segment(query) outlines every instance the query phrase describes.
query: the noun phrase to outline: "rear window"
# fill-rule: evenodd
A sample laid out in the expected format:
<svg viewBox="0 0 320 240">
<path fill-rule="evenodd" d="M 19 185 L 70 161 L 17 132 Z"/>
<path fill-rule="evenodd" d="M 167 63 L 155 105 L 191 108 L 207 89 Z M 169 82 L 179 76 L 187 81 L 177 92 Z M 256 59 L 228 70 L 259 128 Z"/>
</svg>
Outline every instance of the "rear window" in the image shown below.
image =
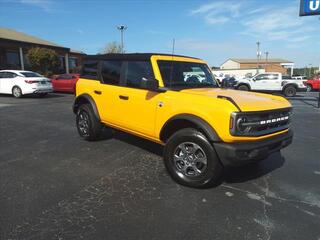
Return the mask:
<svg viewBox="0 0 320 240">
<path fill-rule="evenodd" d="M 41 77 L 43 76 L 39 74 L 34 72 L 19 72 L 25 77 Z"/>
<path fill-rule="evenodd" d="M 98 61 L 94 60 L 86 60 L 88 61 L 84 61 L 82 68 L 81 75 L 81 77 L 91 79 L 98 79 Z"/>
</svg>

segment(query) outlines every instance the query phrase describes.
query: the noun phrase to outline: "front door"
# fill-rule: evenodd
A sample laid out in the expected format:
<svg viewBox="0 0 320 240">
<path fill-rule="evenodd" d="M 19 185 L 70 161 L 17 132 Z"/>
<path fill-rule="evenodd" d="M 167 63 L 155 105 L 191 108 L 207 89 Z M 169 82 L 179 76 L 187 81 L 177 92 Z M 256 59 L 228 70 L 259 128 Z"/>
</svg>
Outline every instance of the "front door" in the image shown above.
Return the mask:
<svg viewBox="0 0 320 240">
<path fill-rule="evenodd" d="M 278 75 L 276 74 L 260 74 L 252 80 L 251 81 L 251 89 L 254 90 L 268 90 L 272 91 L 276 90 L 280 90 L 281 86 L 281 82 L 278 78 Z"/>
</svg>

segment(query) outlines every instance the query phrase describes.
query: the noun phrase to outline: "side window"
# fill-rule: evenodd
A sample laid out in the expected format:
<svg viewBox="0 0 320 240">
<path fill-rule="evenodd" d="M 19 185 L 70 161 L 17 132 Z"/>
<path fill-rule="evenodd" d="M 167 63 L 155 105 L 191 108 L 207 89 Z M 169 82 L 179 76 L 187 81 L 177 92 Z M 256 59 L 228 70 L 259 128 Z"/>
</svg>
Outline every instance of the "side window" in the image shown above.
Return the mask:
<svg viewBox="0 0 320 240">
<path fill-rule="evenodd" d="M 4 74 L 4 78 L 15 78 L 17 75 L 14 73 L 9 72 L 5 72 Z"/>
<path fill-rule="evenodd" d="M 268 79 L 267 76 L 269 75 L 265 74 L 261 74 L 257 76 L 256 75 L 255 80 L 259 81 L 257 80 L 264 80 Z"/>
<path fill-rule="evenodd" d="M 103 83 L 107 84 L 116 85 L 120 85 L 120 76 L 122 64 L 122 61 L 118 61 L 106 60 L 107 61 L 102 61 L 101 70 L 102 79 Z"/>
<path fill-rule="evenodd" d="M 5 78 L 5 72 L 0 72 L 0 78 Z"/>
<path fill-rule="evenodd" d="M 154 76 L 151 64 L 149 61 L 128 61 L 127 63 L 126 74 L 126 78 L 125 76 L 126 82 L 126 86 L 136 88 L 140 88 L 141 86 L 141 82 L 145 79 L 149 79 L 154 77 Z"/>
<path fill-rule="evenodd" d="M 278 79 L 278 75 L 276 74 L 270 74 L 268 77 L 269 80 L 277 80 Z"/>
<path fill-rule="evenodd" d="M 84 61 L 82 68 L 82 72 L 81 76 L 84 78 L 93 79 L 98 79 L 98 61 L 94 60 L 86 60 L 88 61 Z"/>
</svg>

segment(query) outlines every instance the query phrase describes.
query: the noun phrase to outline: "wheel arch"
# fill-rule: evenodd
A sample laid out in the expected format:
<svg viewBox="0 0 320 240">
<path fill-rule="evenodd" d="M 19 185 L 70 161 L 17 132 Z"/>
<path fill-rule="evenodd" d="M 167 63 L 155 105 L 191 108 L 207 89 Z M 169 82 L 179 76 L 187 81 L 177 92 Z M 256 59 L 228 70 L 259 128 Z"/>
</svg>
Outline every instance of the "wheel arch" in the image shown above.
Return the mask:
<svg viewBox="0 0 320 240">
<path fill-rule="evenodd" d="M 284 85 L 282 89 L 283 90 L 285 90 L 287 87 L 292 86 L 296 88 L 297 89 L 298 89 L 298 85 L 295 83 L 288 83 Z"/>
<path fill-rule="evenodd" d="M 173 134 L 177 131 L 182 129 L 185 128 L 191 127 L 199 130 L 207 137 L 209 141 L 216 142 L 220 142 L 221 140 L 220 138 L 214 129 L 211 125 L 201 118 L 191 114 L 179 114 L 171 118 L 165 123 L 160 132 L 160 140 L 164 142 L 166 142 L 170 137 Z"/>
<path fill-rule="evenodd" d="M 100 116 L 98 110 L 98 109 L 94 100 L 89 94 L 82 94 L 78 96 L 77 96 L 74 102 L 73 106 L 73 110 L 74 114 L 76 114 L 81 104 L 89 104 L 91 105 L 95 115 L 100 122 Z"/>
<path fill-rule="evenodd" d="M 249 83 L 246 83 L 242 82 L 237 85 L 237 90 L 240 86 L 244 85 L 247 86 L 250 91 L 251 89 L 251 87 Z"/>
</svg>

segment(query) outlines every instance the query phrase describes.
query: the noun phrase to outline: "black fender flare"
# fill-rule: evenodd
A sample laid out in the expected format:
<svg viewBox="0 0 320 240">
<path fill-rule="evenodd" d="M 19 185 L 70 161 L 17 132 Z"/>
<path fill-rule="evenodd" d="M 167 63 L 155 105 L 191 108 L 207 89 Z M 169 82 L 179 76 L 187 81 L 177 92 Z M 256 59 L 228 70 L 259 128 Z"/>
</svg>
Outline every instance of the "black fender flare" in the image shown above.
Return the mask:
<svg viewBox="0 0 320 240">
<path fill-rule="evenodd" d="M 282 88 L 282 91 L 284 91 L 286 87 L 292 86 L 296 88 L 297 90 L 299 88 L 297 84 L 295 83 L 289 83 L 285 84 Z"/>
<path fill-rule="evenodd" d="M 82 104 L 89 103 L 91 106 L 93 110 L 95 115 L 99 121 L 101 120 L 100 117 L 98 110 L 98 109 L 94 100 L 89 94 L 82 94 L 78 96 L 77 96 L 75 100 L 74 99 L 73 110 L 74 114 L 76 114 L 80 105 Z"/>
<path fill-rule="evenodd" d="M 163 139 L 163 135 L 167 126 L 171 125 L 169 124 L 176 120 L 185 120 L 189 121 L 197 126 L 202 130 L 206 137 L 208 137 L 208 140 L 212 142 L 220 142 L 222 141 L 212 126 L 207 122 L 201 118 L 197 116 L 190 114 L 179 114 L 172 117 L 168 120 L 166 122 L 162 128 L 160 132 L 160 139 Z"/>
</svg>

